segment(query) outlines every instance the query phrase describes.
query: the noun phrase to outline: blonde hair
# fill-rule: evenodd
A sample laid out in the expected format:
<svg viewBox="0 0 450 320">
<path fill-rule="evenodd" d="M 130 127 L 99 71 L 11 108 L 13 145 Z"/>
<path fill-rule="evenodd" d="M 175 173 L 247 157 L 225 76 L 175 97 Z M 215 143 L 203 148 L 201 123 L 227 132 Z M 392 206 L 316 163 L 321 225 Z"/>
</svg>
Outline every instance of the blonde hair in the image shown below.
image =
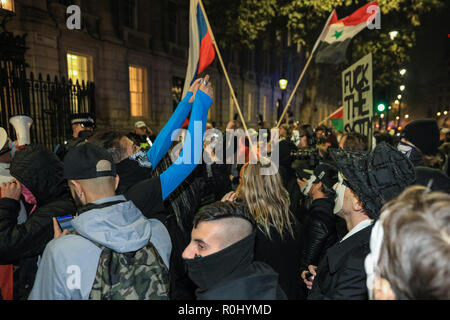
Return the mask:
<svg viewBox="0 0 450 320">
<path fill-rule="evenodd" d="M 290 199 L 287 191 L 283 186 L 279 172 L 273 175 L 261 175 L 261 169 L 270 167 L 272 163 L 264 165 L 259 162 L 256 164 L 251 164 L 247 163 L 243 168 L 243 173 L 241 178 L 241 182 L 236 193 L 238 198 L 246 202 L 252 215 L 256 222 L 259 229 L 271 239 L 270 227 L 274 227 L 283 239 L 286 229 L 294 238 L 294 233 L 292 225 L 294 221 L 291 213 L 289 209 L 290 205 Z"/>
</svg>

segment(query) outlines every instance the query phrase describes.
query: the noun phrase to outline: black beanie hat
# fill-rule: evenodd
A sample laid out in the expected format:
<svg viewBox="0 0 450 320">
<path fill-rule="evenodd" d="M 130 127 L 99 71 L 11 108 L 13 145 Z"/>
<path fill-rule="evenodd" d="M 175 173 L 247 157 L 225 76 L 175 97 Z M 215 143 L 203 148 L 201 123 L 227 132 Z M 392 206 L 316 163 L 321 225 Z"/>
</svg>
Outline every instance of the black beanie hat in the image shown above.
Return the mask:
<svg viewBox="0 0 450 320">
<path fill-rule="evenodd" d="M 436 119 L 423 119 L 421 120 L 413 121 L 405 127 L 403 134 L 404 138 L 416 146 L 423 154 L 428 155 L 435 155 L 438 151 L 440 140 L 440 133 L 438 125 Z"/>
</svg>

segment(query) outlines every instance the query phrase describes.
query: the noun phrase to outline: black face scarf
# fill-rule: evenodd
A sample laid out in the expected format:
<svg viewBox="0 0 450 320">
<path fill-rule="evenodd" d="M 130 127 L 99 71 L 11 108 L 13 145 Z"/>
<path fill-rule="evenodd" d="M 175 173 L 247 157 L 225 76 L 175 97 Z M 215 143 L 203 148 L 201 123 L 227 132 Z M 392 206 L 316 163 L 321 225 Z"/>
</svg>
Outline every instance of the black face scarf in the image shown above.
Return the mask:
<svg viewBox="0 0 450 320">
<path fill-rule="evenodd" d="M 185 260 L 190 278 L 198 287 L 200 291 L 205 291 L 211 288 L 215 285 L 226 280 L 230 280 L 240 275 L 253 261 L 256 232 L 254 231 L 250 236 L 217 253 L 204 257 L 200 257 L 189 260 Z"/>
<path fill-rule="evenodd" d="M 133 155 L 116 165 L 117 173 L 120 178 L 120 183 L 117 192 L 119 195 L 132 186 L 144 180 L 148 179 L 152 177 L 152 165 L 149 161 L 147 155 L 144 151 L 140 151 Z"/>
</svg>

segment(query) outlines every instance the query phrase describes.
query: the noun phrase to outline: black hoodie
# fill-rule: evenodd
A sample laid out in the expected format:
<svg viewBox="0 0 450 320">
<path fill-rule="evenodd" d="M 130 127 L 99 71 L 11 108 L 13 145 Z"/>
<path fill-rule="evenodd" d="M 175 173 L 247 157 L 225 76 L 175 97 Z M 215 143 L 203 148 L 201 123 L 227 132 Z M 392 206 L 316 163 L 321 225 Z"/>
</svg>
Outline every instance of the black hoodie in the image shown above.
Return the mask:
<svg viewBox="0 0 450 320">
<path fill-rule="evenodd" d="M 269 266 L 262 262 L 253 262 L 256 231 L 252 235 L 217 253 L 208 256 L 186 261 L 187 266 L 190 278 L 198 287 L 196 294 L 198 300 L 286 300 L 286 296 L 278 284 L 278 274 Z"/>
<path fill-rule="evenodd" d="M 36 264 L 37 258 L 43 251 L 48 242 L 52 241 L 54 233 L 52 218 L 74 214 L 76 209 L 69 192 L 67 184 L 63 177 L 63 165 L 56 156 L 44 147 L 39 145 L 30 145 L 15 155 L 10 168 L 11 175 L 28 188 L 37 200 L 37 207 L 24 224 L 17 226 L 17 219 L 20 208 L 20 202 L 12 199 L 0 199 L 0 264 L 14 264 L 20 266 L 19 271 L 14 274 L 15 298 L 27 298 L 16 295 L 16 289 L 19 287 L 28 289 L 33 283 L 36 270 Z M 25 205 L 28 215 L 32 206 Z"/>
</svg>

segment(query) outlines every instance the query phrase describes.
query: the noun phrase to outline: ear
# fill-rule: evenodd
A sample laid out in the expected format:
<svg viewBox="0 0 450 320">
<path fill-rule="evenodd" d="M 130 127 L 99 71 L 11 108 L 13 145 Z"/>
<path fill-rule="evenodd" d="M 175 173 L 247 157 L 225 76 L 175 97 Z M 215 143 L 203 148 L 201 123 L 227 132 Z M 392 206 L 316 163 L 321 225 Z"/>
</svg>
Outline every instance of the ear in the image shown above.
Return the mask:
<svg viewBox="0 0 450 320">
<path fill-rule="evenodd" d="M 391 287 L 390 283 L 385 279 L 380 277 L 379 284 L 380 287 L 374 288 L 374 296 L 375 300 L 385 300 L 383 301 L 392 300 L 397 300 L 397 298 Z"/>
<path fill-rule="evenodd" d="M 323 184 L 321 181 L 316 184 L 313 184 L 311 189 L 310 192 L 314 191 L 317 192 L 321 192 L 322 190 Z"/>
<path fill-rule="evenodd" d="M 354 199 L 357 200 L 353 202 L 353 210 L 357 212 L 363 211 L 364 209 L 362 202 L 361 203 L 358 199 Z"/>
<path fill-rule="evenodd" d="M 71 182 L 74 187 L 74 190 L 79 197 L 81 197 L 81 196 L 84 192 L 83 188 L 79 182 L 74 180 L 72 180 L 71 179 L 70 184 Z"/>
</svg>

